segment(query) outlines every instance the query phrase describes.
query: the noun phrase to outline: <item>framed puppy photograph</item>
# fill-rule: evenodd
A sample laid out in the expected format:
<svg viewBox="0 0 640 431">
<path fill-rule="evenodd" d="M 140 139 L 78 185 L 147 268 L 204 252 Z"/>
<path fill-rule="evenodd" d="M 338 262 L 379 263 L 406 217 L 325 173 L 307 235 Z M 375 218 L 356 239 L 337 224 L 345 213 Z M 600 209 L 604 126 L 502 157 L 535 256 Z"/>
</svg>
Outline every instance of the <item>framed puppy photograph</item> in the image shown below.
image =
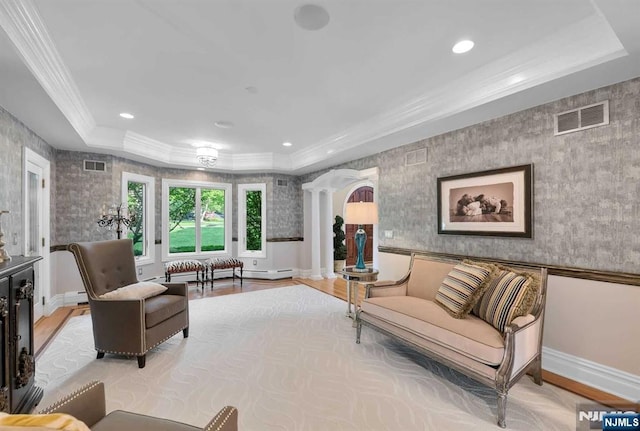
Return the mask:
<svg viewBox="0 0 640 431">
<path fill-rule="evenodd" d="M 532 196 L 533 164 L 524 165 L 473 173 L 437 178 L 438 234 L 495 236 L 532 238 Z"/>
</svg>

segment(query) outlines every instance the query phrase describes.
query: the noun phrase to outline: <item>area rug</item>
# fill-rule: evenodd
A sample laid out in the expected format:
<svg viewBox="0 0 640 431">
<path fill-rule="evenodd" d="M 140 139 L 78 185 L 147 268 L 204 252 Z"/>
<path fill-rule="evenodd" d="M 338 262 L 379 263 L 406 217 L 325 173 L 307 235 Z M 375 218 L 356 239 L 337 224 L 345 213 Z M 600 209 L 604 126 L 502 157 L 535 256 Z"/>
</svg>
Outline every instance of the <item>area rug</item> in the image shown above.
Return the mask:
<svg viewBox="0 0 640 431">
<path fill-rule="evenodd" d="M 179 334 L 148 353 L 145 369 L 138 369 L 137 362 L 109 355 L 99 360 L 95 359 L 90 316 L 78 316 L 71 319 L 37 361 L 36 383 L 45 389 L 41 406 L 49 405 L 63 395 L 92 380 L 102 380 L 106 387 L 108 411 L 122 409 L 204 426 L 222 406 L 238 406 L 240 430 L 496 430 L 496 397 L 493 391 L 419 354 L 368 328 L 363 328 L 362 343 L 357 346 L 351 320 L 345 317 L 345 302 L 306 286 L 299 285 L 190 301 L 190 337 L 185 339 Z M 547 384 L 539 388 L 526 376 L 510 391 L 507 409 L 507 427 L 519 430 L 565 430 L 575 428 L 575 405 L 581 398 Z"/>
</svg>

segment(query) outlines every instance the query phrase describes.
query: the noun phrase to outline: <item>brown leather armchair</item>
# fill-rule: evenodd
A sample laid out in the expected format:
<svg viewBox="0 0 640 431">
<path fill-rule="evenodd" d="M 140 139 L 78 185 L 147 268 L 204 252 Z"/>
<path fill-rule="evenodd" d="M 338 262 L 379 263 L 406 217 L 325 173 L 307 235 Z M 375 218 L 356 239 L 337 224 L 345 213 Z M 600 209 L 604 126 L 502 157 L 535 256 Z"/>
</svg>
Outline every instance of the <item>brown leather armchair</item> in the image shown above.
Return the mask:
<svg viewBox="0 0 640 431">
<path fill-rule="evenodd" d="M 41 414 L 58 413 L 66 413 L 82 421 L 94 431 L 144 431 L 148 430 L 161 431 L 193 431 L 197 430 L 212 431 L 237 431 L 238 412 L 235 407 L 227 406 L 223 407 L 211 421 L 203 428 L 199 428 L 169 420 L 118 410 L 106 414 L 104 383 L 92 382 L 40 412 Z"/>
<path fill-rule="evenodd" d="M 74 254 L 86 292 L 91 312 L 95 347 L 98 360 L 108 353 L 137 357 L 139 368 L 144 368 L 147 352 L 182 330 L 184 338 L 188 337 L 189 320 L 187 283 L 162 283 L 167 289 L 164 293 L 145 299 L 108 300 L 99 298 L 103 294 L 137 282 L 135 262 L 132 240 L 128 239 L 95 242 L 73 243 L 68 246 L 68 250 Z"/>
</svg>

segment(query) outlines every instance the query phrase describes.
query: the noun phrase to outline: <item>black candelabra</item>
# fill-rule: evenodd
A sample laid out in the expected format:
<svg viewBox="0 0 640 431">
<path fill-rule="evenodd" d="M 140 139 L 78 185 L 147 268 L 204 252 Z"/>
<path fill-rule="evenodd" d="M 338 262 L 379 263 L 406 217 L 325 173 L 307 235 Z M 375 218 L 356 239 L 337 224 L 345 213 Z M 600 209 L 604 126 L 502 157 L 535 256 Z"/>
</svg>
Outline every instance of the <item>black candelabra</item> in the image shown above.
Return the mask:
<svg viewBox="0 0 640 431">
<path fill-rule="evenodd" d="M 135 214 L 129 213 L 128 218 L 125 213 L 127 208 L 123 208 L 123 204 L 121 204 L 110 207 L 107 212 L 105 207 L 103 205 L 103 213 L 101 217 L 97 222 L 98 226 L 102 228 L 106 228 L 112 230 L 115 228 L 117 235 L 117 239 L 121 239 L 123 225 L 127 227 L 135 223 L 136 219 Z"/>
</svg>

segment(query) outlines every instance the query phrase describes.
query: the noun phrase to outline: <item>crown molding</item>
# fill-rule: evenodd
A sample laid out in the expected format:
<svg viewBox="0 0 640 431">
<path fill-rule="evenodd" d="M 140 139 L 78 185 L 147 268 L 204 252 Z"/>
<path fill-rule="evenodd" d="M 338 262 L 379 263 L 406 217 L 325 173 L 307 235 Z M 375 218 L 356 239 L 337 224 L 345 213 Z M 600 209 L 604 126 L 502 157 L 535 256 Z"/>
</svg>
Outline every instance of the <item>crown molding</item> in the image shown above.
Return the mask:
<svg viewBox="0 0 640 431">
<path fill-rule="evenodd" d="M 438 89 L 423 91 L 419 95 L 388 111 L 320 141 L 314 145 L 295 152 L 292 157 L 294 170 L 325 160 L 329 149 L 333 150 L 330 156 L 335 156 L 346 150 L 352 149 L 412 127 L 451 116 L 535 86 L 628 54 L 603 15 L 596 8 L 593 14 L 574 24 L 566 27 L 509 55 L 496 60 Z"/>
<path fill-rule="evenodd" d="M 58 52 L 34 3 L 30 0 L 3 0 L 0 4 L 0 25 L 5 31 L 26 65 L 39 83 L 67 119 L 78 134 L 85 142 L 97 124 L 87 107 L 69 71 Z"/>
</svg>

